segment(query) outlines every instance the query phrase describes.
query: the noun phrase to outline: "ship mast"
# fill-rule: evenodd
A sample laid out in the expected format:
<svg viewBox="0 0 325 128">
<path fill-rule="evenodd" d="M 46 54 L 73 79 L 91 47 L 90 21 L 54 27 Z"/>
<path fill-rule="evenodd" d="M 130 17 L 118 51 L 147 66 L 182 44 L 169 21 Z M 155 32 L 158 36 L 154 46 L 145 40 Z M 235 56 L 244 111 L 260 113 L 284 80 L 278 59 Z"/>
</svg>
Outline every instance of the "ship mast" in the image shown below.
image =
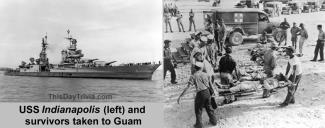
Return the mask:
<svg viewBox="0 0 325 128">
<path fill-rule="evenodd" d="M 41 44 L 42 49 L 40 53 L 39 60 L 40 63 L 39 63 L 41 71 L 45 71 L 49 69 L 49 64 L 46 51 L 48 45 L 47 40 L 47 32 L 46 34 L 42 39 L 42 46 Z"/>
</svg>

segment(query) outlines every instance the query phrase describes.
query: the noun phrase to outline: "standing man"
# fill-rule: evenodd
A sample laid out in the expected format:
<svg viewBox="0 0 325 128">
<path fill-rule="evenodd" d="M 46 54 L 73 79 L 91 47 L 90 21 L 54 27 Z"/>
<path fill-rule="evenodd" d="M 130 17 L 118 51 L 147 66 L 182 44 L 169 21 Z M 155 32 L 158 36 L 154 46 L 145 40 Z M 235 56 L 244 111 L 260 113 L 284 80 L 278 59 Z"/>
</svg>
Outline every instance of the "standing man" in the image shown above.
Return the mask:
<svg viewBox="0 0 325 128">
<path fill-rule="evenodd" d="M 205 15 L 204 27 L 204 31 L 205 30 L 211 33 L 212 33 L 213 26 L 212 23 L 212 19 L 210 15 Z"/>
<path fill-rule="evenodd" d="M 218 22 L 218 20 L 217 20 L 213 23 L 214 25 L 213 26 L 213 30 L 215 43 L 218 49 L 217 53 L 220 53 L 220 42 L 219 38 L 220 28 L 221 28 Z"/>
<path fill-rule="evenodd" d="M 173 10 L 172 3 L 169 3 L 168 6 L 169 11 L 168 12 L 172 15 Z"/>
<path fill-rule="evenodd" d="M 210 61 L 211 59 L 208 54 L 207 47 L 208 38 L 206 36 L 202 36 L 201 39 L 200 50 L 204 59 L 207 59 L 205 60 Z"/>
<path fill-rule="evenodd" d="M 304 43 L 308 38 L 308 33 L 306 29 L 305 28 L 303 23 L 302 23 L 298 26 L 300 26 L 300 30 L 298 34 L 299 36 L 300 34 L 299 43 L 299 56 L 297 57 L 302 57 L 303 55 L 303 47 Z"/>
<path fill-rule="evenodd" d="M 291 37 L 292 45 L 296 50 L 297 48 L 297 42 L 298 34 L 300 30 L 296 25 L 295 21 L 294 23 L 293 21 L 293 26 L 290 31 L 291 33 Z"/>
<path fill-rule="evenodd" d="M 178 8 L 176 4 L 174 2 L 173 12 L 173 16 L 177 16 L 176 15 L 178 11 Z"/>
<path fill-rule="evenodd" d="M 176 75 L 173 63 L 172 62 L 172 54 L 170 48 L 170 42 L 172 41 L 168 40 L 165 40 L 164 43 L 165 44 L 164 49 L 164 54 L 163 52 L 164 58 L 164 80 L 166 75 L 166 74 L 168 70 L 170 71 L 171 75 L 171 83 L 173 84 L 177 84 L 176 79 Z"/>
<path fill-rule="evenodd" d="M 168 7 L 166 2 L 164 5 L 164 11 L 163 12 L 164 14 L 168 12 L 168 10 L 169 12 Z"/>
<path fill-rule="evenodd" d="M 179 103 L 181 98 L 186 92 L 190 87 L 194 85 L 196 90 L 196 94 L 194 104 L 195 108 L 196 122 L 194 126 L 196 128 L 203 128 L 202 119 L 202 112 L 203 108 L 205 108 L 208 116 L 209 116 L 209 121 L 212 125 L 216 125 L 217 124 L 217 120 L 211 105 L 211 96 L 214 95 L 210 93 L 209 88 L 213 88 L 212 85 L 210 78 L 208 74 L 202 71 L 203 65 L 201 62 L 197 62 L 194 67 L 195 71 L 195 72 L 190 78 L 187 86 L 178 98 L 177 102 Z"/>
<path fill-rule="evenodd" d="M 278 7 L 276 5 L 274 11 L 274 16 L 279 16 L 277 15 L 278 13 Z"/>
<path fill-rule="evenodd" d="M 209 63 L 211 63 L 211 65 L 215 68 L 216 68 L 217 56 L 216 47 L 214 41 L 214 36 L 211 34 L 206 37 L 208 37 L 207 48 L 207 52 L 210 59 Z"/>
<path fill-rule="evenodd" d="M 266 53 L 264 55 L 264 67 L 265 73 L 267 76 L 269 78 L 274 76 L 274 70 L 276 67 L 276 59 L 277 57 L 275 52 L 276 48 L 277 48 L 275 43 L 273 41 L 270 48 L 270 49 L 266 51 Z"/>
<path fill-rule="evenodd" d="M 200 35 L 196 34 L 196 37 L 194 41 L 192 42 L 193 44 L 192 43 L 193 48 L 190 55 L 191 69 L 191 74 L 194 74 L 195 72 L 194 66 L 196 62 L 195 53 L 196 55 L 198 51 L 199 52 L 202 53 L 201 48 L 202 45 L 201 44 Z"/>
<path fill-rule="evenodd" d="M 322 29 L 322 25 L 317 25 L 317 29 L 319 30 L 319 33 L 317 42 L 314 53 L 314 58 L 310 61 L 316 61 L 317 59 L 318 53 L 320 53 L 320 60 L 318 61 L 323 61 L 324 59 L 324 52 L 323 54 L 324 50 L 325 34 L 323 30 Z"/>
<path fill-rule="evenodd" d="M 164 14 L 164 18 L 166 29 L 165 33 L 168 33 L 168 27 L 169 25 L 170 32 L 173 33 L 170 21 L 171 19 L 171 13 L 169 12 Z"/>
<path fill-rule="evenodd" d="M 192 9 L 191 10 L 189 13 L 189 31 L 191 31 L 192 25 L 193 23 L 194 30 L 196 33 L 196 29 L 194 19 L 194 13 Z"/>
<path fill-rule="evenodd" d="M 219 26 L 220 25 L 219 35 L 218 33 L 219 37 L 219 43 L 220 47 L 219 45 L 219 51 L 218 55 L 221 56 L 222 56 L 222 52 L 223 52 L 224 45 L 226 38 L 226 25 L 225 25 L 223 20 L 221 18 L 219 24 L 220 22 Z"/>
<path fill-rule="evenodd" d="M 208 74 L 210 78 L 211 82 L 213 82 L 214 78 L 213 79 L 214 71 L 212 65 L 205 59 L 203 58 L 202 53 L 198 52 L 197 51 L 194 55 L 194 57 L 196 61 L 195 63 L 199 62 L 203 63 L 202 71 Z"/>
<path fill-rule="evenodd" d="M 200 40 L 200 42 L 199 47 L 193 47 L 195 48 L 191 51 L 190 60 L 192 65 L 191 70 L 191 74 L 194 74 L 195 71 L 194 66 L 197 61 L 197 58 L 196 60 L 195 56 L 197 53 L 201 53 L 202 58 L 205 60 L 209 61 L 210 59 L 208 55 L 206 45 L 207 41 L 207 37 L 203 36 L 202 36 Z"/>
<path fill-rule="evenodd" d="M 280 16 L 281 14 L 282 7 L 281 9 L 278 4 L 277 6 L 276 4 L 277 10 L 277 16 Z"/>
<path fill-rule="evenodd" d="M 225 56 L 222 57 L 219 62 L 219 70 L 220 74 L 221 84 L 227 84 L 225 85 L 233 84 L 233 72 L 234 70 L 237 74 L 236 67 L 236 63 L 235 61 L 230 54 L 232 53 L 232 51 L 231 47 L 226 47 L 225 52 L 226 50 L 226 52 Z"/>
<path fill-rule="evenodd" d="M 297 90 L 297 88 L 302 76 L 302 70 L 301 63 L 298 57 L 293 54 L 294 53 L 294 49 L 293 47 L 289 47 L 288 49 L 287 47 L 286 53 L 290 58 L 287 65 L 286 72 L 286 81 L 290 83 L 288 87 L 288 92 L 286 98 L 283 103 L 280 104 L 280 106 L 286 106 L 289 104 L 294 104 L 295 102 L 295 100 L 294 95 Z M 289 79 L 289 80 L 287 79 L 288 77 Z"/>
<path fill-rule="evenodd" d="M 285 17 L 283 22 L 281 22 L 280 27 L 282 30 L 284 35 L 282 36 L 284 36 L 285 46 L 287 45 L 287 29 L 290 28 L 290 25 L 287 21 Z M 279 42 L 279 47 L 281 44 L 281 42 Z"/>
<path fill-rule="evenodd" d="M 182 21 L 182 17 L 183 17 L 181 13 L 180 15 L 180 11 L 177 11 L 176 14 L 176 19 L 179 31 L 180 33 L 181 31 L 185 32 Z"/>
</svg>

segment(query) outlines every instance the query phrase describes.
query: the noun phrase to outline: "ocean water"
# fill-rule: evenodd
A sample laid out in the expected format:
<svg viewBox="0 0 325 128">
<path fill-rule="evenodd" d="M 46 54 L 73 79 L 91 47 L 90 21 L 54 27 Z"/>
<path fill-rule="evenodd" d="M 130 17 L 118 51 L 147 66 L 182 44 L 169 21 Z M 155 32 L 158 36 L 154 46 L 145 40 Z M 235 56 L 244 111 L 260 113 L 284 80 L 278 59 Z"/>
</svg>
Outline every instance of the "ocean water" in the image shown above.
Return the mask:
<svg viewBox="0 0 325 128">
<path fill-rule="evenodd" d="M 67 78 L 45 77 L 37 77 L 15 76 L 5 76 L 4 72 L 0 71 L 0 101 L 3 102 L 163 102 L 162 83 L 162 74 L 160 70 L 157 70 L 154 74 L 152 80 L 131 80 L 109 79 L 100 79 L 78 78 Z"/>
</svg>

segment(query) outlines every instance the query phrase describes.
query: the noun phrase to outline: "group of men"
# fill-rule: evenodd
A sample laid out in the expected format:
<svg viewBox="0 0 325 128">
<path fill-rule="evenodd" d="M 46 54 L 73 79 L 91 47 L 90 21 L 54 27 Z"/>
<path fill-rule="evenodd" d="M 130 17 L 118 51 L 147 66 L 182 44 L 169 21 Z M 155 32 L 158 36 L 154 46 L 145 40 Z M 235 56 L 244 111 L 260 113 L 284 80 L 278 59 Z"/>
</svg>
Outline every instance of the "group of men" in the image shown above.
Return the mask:
<svg viewBox="0 0 325 128">
<path fill-rule="evenodd" d="M 190 57 L 190 61 L 192 65 L 191 71 L 192 75 L 195 71 L 194 70 L 194 66 L 195 64 L 198 60 L 204 62 L 206 66 L 205 67 L 209 70 L 205 69 L 205 71 L 207 71 L 212 77 L 212 75 L 217 68 L 218 70 L 217 59 L 218 61 L 217 56 L 222 56 L 223 52 L 223 49 L 225 49 L 226 31 L 225 25 L 222 19 L 212 24 L 212 22 L 207 25 L 206 30 L 204 33 L 200 32 L 196 32 L 191 34 L 191 38 L 188 44 L 191 49 Z M 164 43 L 164 77 L 165 79 L 166 72 L 169 71 L 171 72 L 171 83 L 173 84 L 177 83 L 176 81 L 175 64 L 173 64 L 173 57 L 170 49 L 170 45 L 171 41 L 169 40 L 165 40 Z M 198 58 L 200 55 L 202 59 Z"/>
<path fill-rule="evenodd" d="M 294 22 L 293 21 L 293 25 L 290 30 L 291 36 L 292 47 L 294 48 L 294 52 L 297 53 L 298 58 L 303 56 L 303 47 L 305 42 L 308 38 L 308 33 L 303 23 L 300 23 L 299 27 L 296 26 L 298 25 Z M 317 61 L 318 56 L 319 53 L 320 58 L 318 61 L 324 61 L 324 49 L 325 37 L 325 33 L 323 30 L 322 25 L 317 25 L 317 30 L 319 31 L 318 38 L 316 42 L 316 46 L 314 52 L 314 56 L 312 60 L 310 61 Z M 284 20 L 280 25 L 280 27 L 283 31 L 285 44 L 284 44 L 286 47 L 287 43 L 287 32 L 290 27 L 289 23 L 285 20 L 287 19 L 285 17 Z M 299 53 L 296 51 L 297 47 L 297 41 L 298 41 L 299 45 Z M 299 37 L 300 35 L 299 42 L 298 39 L 298 35 Z M 279 47 L 281 44 L 281 42 L 279 42 Z"/>
<path fill-rule="evenodd" d="M 290 104 L 294 104 L 295 102 L 294 95 L 297 89 L 297 88 L 302 76 L 302 68 L 301 63 L 298 57 L 300 57 L 304 54 L 302 54 L 303 45 L 307 38 L 308 38 L 308 34 L 304 26 L 305 25 L 301 23 L 298 28 L 294 22 L 293 26 L 290 31 L 292 36 L 291 40 L 292 42 L 292 46 L 287 47 L 286 50 L 286 55 L 290 56 L 289 57 L 289 60 L 287 64 L 286 73 L 285 71 L 284 81 L 289 82 L 288 91 L 286 98 L 284 102 L 279 105 L 282 106 L 286 106 Z M 277 75 L 274 74 L 274 71 L 277 65 L 276 61 L 277 57 L 275 53 L 276 47 L 277 47 L 275 43 L 272 43 L 271 47 L 264 55 L 264 69 L 267 76 L 266 81 L 262 82 L 262 83 L 267 85 L 267 87 L 271 84 L 272 86 L 277 85 L 276 81 L 283 79 Z M 323 52 L 325 40 L 325 34 L 322 28 L 322 25 L 317 25 L 317 28 L 319 32 L 317 42 L 314 53 L 314 58 L 310 61 L 316 61 L 318 56 L 318 52 L 320 55 L 320 60 L 317 60 L 319 61 L 324 61 L 324 54 Z M 286 33 L 286 30 L 291 26 L 287 23 L 285 18 L 284 22 L 281 23 L 280 28 L 282 28 Z M 265 98 L 270 96 L 270 94 L 271 88 L 266 88 L 265 89 L 262 96 Z M 299 52 L 296 56 L 295 54 L 297 46 L 297 41 L 298 35 L 300 35 L 299 44 Z M 282 75 L 281 73 L 280 76 Z"/>
<path fill-rule="evenodd" d="M 208 34 L 198 32 L 191 34 L 191 40 L 189 41 L 189 45 L 192 50 L 190 55 L 191 71 L 191 76 L 187 86 L 177 100 L 179 104 L 181 98 L 190 87 L 194 86 L 196 90 L 195 107 L 196 120 L 195 127 L 202 127 L 202 109 L 205 108 L 210 119 L 210 124 L 216 125 L 216 118 L 211 107 L 211 101 L 210 97 L 214 94 L 209 90 L 214 88 L 213 84 L 215 79 L 214 77 L 217 70 L 220 74 L 220 80 L 221 84 L 226 84 L 231 85 L 236 74 L 236 61 L 231 57 L 232 49 L 230 46 L 224 46 L 226 36 L 225 27 L 222 19 L 216 22 L 207 23 L 205 28 Z M 277 47 L 281 45 L 281 41 L 278 45 L 272 42 L 269 50 L 264 55 L 264 71 L 267 76 L 261 83 L 266 87 L 263 93 L 263 98 L 269 97 L 272 89 L 269 85 L 277 85 L 280 80 L 288 82 L 288 92 L 286 98 L 279 106 L 285 106 L 295 103 L 294 95 L 297 89 L 302 76 L 302 66 L 299 57 L 303 56 L 303 44 L 309 36 L 303 23 L 301 23 L 298 28 L 295 22 L 291 28 L 289 23 L 285 19 L 280 25 L 280 27 L 284 33 L 285 45 L 287 45 L 287 33 L 290 29 L 292 46 L 286 48 L 286 54 L 289 58 L 285 74 L 275 75 L 274 71 L 277 66 L 277 57 L 275 53 Z M 169 47 L 171 42 L 170 40 L 165 40 L 164 55 L 164 78 L 168 69 L 171 73 L 171 83 L 175 84 L 176 82 L 175 66 L 172 62 L 172 55 Z M 320 61 L 323 61 L 323 50 L 325 39 L 325 34 L 322 29 L 322 25 L 317 26 L 319 33 L 317 43 L 315 50 L 315 57 L 312 61 L 316 61 L 318 52 L 320 52 L 321 57 Z M 297 40 L 299 43 L 299 52 L 296 56 Z M 222 56 L 218 63 L 218 56 Z M 299 41 L 298 40 L 298 36 L 300 36 Z M 223 55 L 223 48 L 225 52 Z"/>
<path fill-rule="evenodd" d="M 176 16 L 176 14 L 178 10 L 178 8 L 176 4 L 174 3 L 165 3 L 164 6 L 164 11 L 163 9 L 164 13 L 169 13 L 173 16 Z"/>
<path fill-rule="evenodd" d="M 234 72 L 236 69 L 236 63 L 230 54 L 232 53 L 232 48 L 229 46 L 223 46 L 222 44 L 224 43 L 226 34 L 224 33 L 220 34 L 220 30 L 221 26 L 226 27 L 221 19 L 219 23 L 214 23 L 214 25 L 218 25 L 218 27 L 211 26 L 212 30 L 206 28 L 206 34 L 199 32 L 191 34 L 191 40 L 189 45 L 192 50 L 190 55 L 191 69 L 191 76 L 189 80 L 188 85 L 181 94 L 178 99 L 178 104 L 181 98 L 185 93 L 191 86 L 195 86 L 196 91 L 195 106 L 196 122 L 194 126 L 197 128 L 203 127 L 202 122 L 202 112 L 203 108 L 205 108 L 210 119 L 210 124 L 216 125 L 216 117 L 213 110 L 211 106 L 211 101 L 210 97 L 215 94 L 211 90 L 216 90 L 213 85 L 215 78 L 215 73 L 218 71 L 220 74 L 222 84 L 228 84 L 232 83 L 232 79 Z M 218 56 L 222 56 L 218 63 Z M 225 51 L 224 56 L 222 52 L 224 48 Z M 216 27 L 219 30 L 215 30 Z M 223 37 L 221 39 L 220 35 Z"/>
<path fill-rule="evenodd" d="M 213 110 L 211 106 L 211 96 L 216 94 L 211 93 L 210 88 L 214 89 L 213 83 L 214 79 L 213 72 L 210 67 L 207 61 L 206 57 L 202 51 L 197 52 L 193 53 L 193 60 L 192 65 L 193 71 L 187 86 L 184 90 L 179 97 L 177 101 L 179 103 L 181 98 L 190 87 L 194 86 L 196 90 L 195 104 L 195 108 L 196 122 L 194 126 L 197 128 L 203 127 L 202 122 L 202 109 L 205 108 L 208 116 L 209 116 L 209 123 L 216 126 L 216 117 Z M 272 44 L 271 48 L 265 55 L 265 63 L 267 78 L 263 84 L 278 84 L 279 80 L 283 80 L 289 83 L 287 95 L 285 99 L 280 105 L 284 107 L 290 104 L 294 104 L 295 100 L 294 95 L 296 91 L 302 76 L 302 70 L 301 63 L 298 58 L 294 53 L 295 49 L 293 47 L 289 47 L 286 49 L 286 53 L 289 57 L 285 74 L 281 77 L 274 75 L 274 70 L 276 66 L 276 56 L 274 52 L 276 48 L 276 44 Z M 236 69 L 236 63 L 230 54 L 232 53 L 231 47 L 225 47 L 226 54 L 219 60 L 219 70 L 220 74 L 221 84 L 228 84 L 228 85 L 233 83 L 233 74 L 237 72 Z M 262 94 L 269 96 L 271 88 L 267 88 L 268 94 Z M 205 40 L 203 37 L 203 43 Z M 270 80 L 273 79 L 273 81 Z"/>
<path fill-rule="evenodd" d="M 270 49 L 264 54 L 264 70 L 267 77 L 260 83 L 266 85 L 263 93 L 263 97 L 266 98 L 270 96 L 271 91 L 274 87 L 278 86 L 278 80 L 285 80 L 288 84 L 288 92 L 284 102 L 279 105 L 282 106 L 286 106 L 290 104 L 294 104 L 295 102 L 294 95 L 296 91 L 302 76 L 302 67 L 299 58 L 303 56 L 303 46 L 305 42 L 308 38 L 308 33 L 303 23 L 301 23 L 298 28 L 295 22 L 294 23 L 290 30 L 291 35 L 291 39 L 292 45 L 286 48 L 286 54 L 289 58 L 287 65 L 286 72 L 285 70 L 285 75 L 281 74 L 275 75 L 274 71 L 277 66 L 277 59 L 276 50 L 279 45 L 280 46 L 282 42 L 279 42 L 278 46 L 272 41 Z M 318 52 L 322 53 L 321 54 L 321 59 L 318 61 L 323 61 L 323 57 L 322 50 L 324 46 L 325 38 L 325 34 L 322 29 L 322 25 L 318 25 L 319 34 L 315 51 L 315 55 L 312 61 L 316 61 Z M 287 44 L 287 34 L 290 27 L 289 23 L 285 20 L 279 25 L 282 30 L 284 35 L 285 47 Z M 296 51 L 297 47 L 297 41 L 299 42 L 299 53 Z M 300 36 L 299 41 L 298 40 L 298 36 Z M 273 88 L 270 88 L 271 85 Z"/>
<path fill-rule="evenodd" d="M 173 13 L 166 11 L 168 12 L 164 12 L 164 19 L 166 31 L 164 32 L 168 33 L 168 28 L 171 33 L 173 33 L 172 27 L 171 24 L 171 20 L 173 16 L 176 17 L 176 21 L 178 26 L 179 32 L 185 32 L 184 26 L 182 21 L 183 15 L 179 12 L 181 11 L 176 10 L 175 15 L 173 15 Z M 192 31 L 192 24 L 195 32 L 196 32 L 196 28 L 194 19 L 194 15 L 195 15 L 192 9 L 191 9 L 189 13 L 189 27 L 188 31 Z"/>
<path fill-rule="evenodd" d="M 192 67 L 192 74 L 190 78 L 187 86 L 184 90 L 179 97 L 177 101 L 179 103 L 181 98 L 186 92 L 190 87 L 194 86 L 196 90 L 195 105 L 196 124 L 193 126 L 197 128 L 201 128 L 203 127 L 202 120 L 202 111 L 204 107 L 209 117 L 209 121 L 211 125 L 216 125 L 217 123 L 216 117 L 213 110 L 211 103 L 211 96 L 216 95 L 214 92 L 209 90 L 216 90 L 213 83 L 214 83 L 214 74 L 215 72 L 207 58 L 208 57 L 204 50 L 206 46 L 202 46 L 205 41 L 204 36 L 202 39 L 201 47 L 201 48 L 196 49 L 198 50 L 192 52 L 192 61 L 191 59 Z M 226 52 L 224 56 L 220 59 L 219 64 L 219 70 L 222 84 L 223 83 L 231 83 L 233 71 L 236 69 L 236 63 L 230 54 L 232 53 L 231 47 L 226 47 L 225 50 Z"/>
<path fill-rule="evenodd" d="M 209 88 L 213 88 L 215 70 L 214 69 L 216 62 L 214 64 L 213 62 L 218 60 L 211 61 L 214 57 L 208 52 L 212 45 L 212 44 L 216 45 L 211 35 L 205 36 L 198 34 L 194 36 L 191 45 L 194 47 L 191 54 L 191 61 L 192 67 L 191 71 L 192 75 L 189 80 L 188 85 L 181 94 L 178 99 L 178 104 L 181 98 L 185 93 L 191 86 L 195 86 L 196 91 L 195 106 L 196 122 L 194 126 L 199 128 L 202 127 L 202 109 L 205 108 L 209 117 L 209 121 L 211 125 L 216 125 L 216 118 L 211 107 L 211 100 L 210 98 L 213 94 L 209 90 Z M 294 104 L 295 100 L 294 95 L 296 91 L 302 76 L 302 68 L 298 56 L 295 55 L 295 47 L 289 47 L 286 49 L 286 53 L 289 57 L 285 74 L 281 79 L 289 83 L 287 96 L 280 106 L 286 106 L 290 104 Z M 237 73 L 236 68 L 236 62 L 231 55 L 232 51 L 231 47 L 225 47 L 226 54 L 219 60 L 218 71 L 220 72 L 220 76 L 221 84 L 226 84 L 230 85 L 233 84 L 233 79 L 234 73 Z M 267 78 L 263 84 L 275 84 L 273 80 L 270 83 L 270 79 L 275 79 L 280 80 L 278 76 L 273 73 L 277 65 L 276 62 L 276 56 L 275 51 L 277 47 L 274 41 L 271 46 L 270 50 L 268 50 L 264 56 L 265 60 L 264 61 L 265 66 L 264 67 L 265 73 L 267 74 Z M 263 92 L 263 97 L 268 97 L 272 88 L 267 88 L 265 95 Z M 294 30 L 295 24 L 291 31 L 295 31 Z M 196 43 L 192 43 L 195 42 L 199 42 L 197 46 Z M 299 26 L 304 29 L 303 25 Z"/>
<path fill-rule="evenodd" d="M 211 77 L 213 81 L 212 77 L 215 71 L 219 70 L 219 71 L 224 69 L 223 65 L 224 66 L 230 63 L 223 64 L 223 60 L 227 62 L 227 58 L 226 60 L 222 59 L 227 57 L 231 52 L 231 47 L 223 47 L 224 40 L 220 40 L 218 41 L 214 39 L 215 35 L 214 35 L 210 33 L 206 35 L 203 35 L 200 31 L 199 33 L 193 34 L 191 36 L 192 40 L 190 42 L 190 48 L 192 48 L 190 56 L 190 61 L 192 65 L 191 71 L 191 75 L 195 73 L 194 67 L 197 62 L 202 62 L 204 65 L 204 71 L 208 73 Z M 218 56 L 222 56 L 222 49 L 226 49 L 226 53 L 220 60 L 218 65 Z"/>
<path fill-rule="evenodd" d="M 195 105 L 196 122 L 194 126 L 198 128 L 202 128 L 202 109 L 205 108 L 209 117 L 209 121 L 211 125 L 216 125 L 216 118 L 212 108 L 211 107 L 211 96 L 216 94 L 211 93 L 210 89 L 214 89 L 213 82 L 214 84 L 214 71 L 212 67 L 212 63 L 209 63 L 209 57 L 206 51 L 208 46 L 203 45 L 208 41 L 203 35 L 200 40 L 201 44 L 197 48 L 192 50 L 191 60 L 192 68 L 192 74 L 189 81 L 187 86 L 184 90 L 179 97 L 177 101 L 179 103 L 181 98 L 190 87 L 194 86 L 196 90 Z M 302 76 L 302 70 L 301 63 L 298 57 L 294 54 L 295 50 L 293 47 L 289 47 L 286 49 L 286 53 L 289 57 L 285 74 L 280 78 L 289 83 L 287 96 L 283 102 L 279 105 L 285 107 L 290 104 L 294 104 L 295 100 L 294 95 L 296 91 Z M 226 53 L 219 61 L 218 71 L 220 72 L 220 76 L 221 84 L 225 84 L 229 85 L 233 84 L 233 79 L 234 73 L 237 73 L 236 68 L 236 61 L 231 57 L 232 50 L 230 46 L 225 48 Z M 274 74 L 274 70 L 277 65 L 276 62 L 276 55 L 274 52 L 277 46 L 277 45 L 273 43 L 269 51 L 265 55 L 265 73 L 267 74 L 267 78 L 263 84 L 276 84 L 274 78 L 275 79 L 280 80 L 279 76 Z M 272 88 L 267 88 L 267 94 L 262 95 L 268 97 Z M 274 81 L 270 81 L 272 78 Z"/>
<path fill-rule="evenodd" d="M 289 27 L 290 29 L 291 39 L 292 45 L 291 45 L 295 50 L 296 53 L 297 45 L 299 45 L 299 52 L 298 57 L 302 57 L 303 55 L 303 47 L 305 42 L 308 38 L 308 33 L 306 29 L 304 24 L 302 23 L 300 23 L 299 27 L 297 27 L 297 23 L 293 22 L 293 26 L 291 28 L 290 27 L 290 25 L 287 21 L 285 17 L 283 23 L 282 21 L 279 27 L 283 32 L 283 36 L 285 44 L 283 45 L 287 46 L 287 39 L 288 35 Z M 298 40 L 298 36 L 300 36 L 299 41 Z M 279 42 L 279 47 L 281 44 L 281 42 Z M 297 44 L 298 43 L 300 44 Z"/>
</svg>

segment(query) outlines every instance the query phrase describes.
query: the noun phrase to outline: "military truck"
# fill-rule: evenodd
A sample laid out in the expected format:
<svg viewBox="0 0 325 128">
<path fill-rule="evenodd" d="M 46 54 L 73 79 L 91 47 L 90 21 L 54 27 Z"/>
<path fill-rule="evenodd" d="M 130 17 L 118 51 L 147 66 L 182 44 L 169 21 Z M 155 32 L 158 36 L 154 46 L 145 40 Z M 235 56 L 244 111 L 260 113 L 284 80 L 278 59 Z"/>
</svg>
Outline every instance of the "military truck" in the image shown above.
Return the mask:
<svg viewBox="0 0 325 128">
<path fill-rule="evenodd" d="M 280 16 L 280 15 L 282 11 L 283 3 L 279 2 L 266 2 L 264 5 L 264 9 L 263 9 L 268 15 L 269 16 L 271 17 Z"/>
<path fill-rule="evenodd" d="M 283 6 L 282 9 L 281 15 L 282 13 L 282 15 L 287 14 L 288 15 L 292 14 L 292 10 L 290 6 L 286 5 L 288 6 Z"/>
<path fill-rule="evenodd" d="M 267 14 L 264 12 L 258 9 L 254 8 L 234 8 L 228 9 L 216 8 L 218 9 L 214 9 L 207 11 L 203 11 L 204 17 L 211 17 L 212 22 L 215 22 L 221 19 L 223 20 L 226 26 L 227 35 L 226 42 L 230 45 L 239 45 L 243 43 L 244 36 L 259 35 L 263 33 L 265 31 L 270 34 L 273 33 L 275 40 L 281 42 L 279 41 L 283 40 L 282 35 L 280 31 L 274 31 L 272 30 L 273 26 L 277 28 L 280 24 L 280 22 L 270 22 Z"/>
<path fill-rule="evenodd" d="M 311 12 L 315 12 L 319 11 L 320 6 L 319 3 L 320 2 L 315 1 L 310 1 L 306 3 L 303 8 L 303 12 L 310 13 Z"/>
<path fill-rule="evenodd" d="M 291 8 L 292 14 L 296 13 L 299 14 L 302 12 L 304 3 L 300 1 L 290 1 L 289 3 L 288 1 L 288 6 L 292 7 Z"/>
<path fill-rule="evenodd" d="M 247 7 L 250 8 L 258 8 L 258 7 L 260 0 L 240 0 L 239 3 L 237 3 L 236 7 L 239 8 Z"/>
<path fill-rule="evenodd" d="M 325 1 L 324 1 L 321 6 L 320 11 L 325 11 Z"/>
</svg>

